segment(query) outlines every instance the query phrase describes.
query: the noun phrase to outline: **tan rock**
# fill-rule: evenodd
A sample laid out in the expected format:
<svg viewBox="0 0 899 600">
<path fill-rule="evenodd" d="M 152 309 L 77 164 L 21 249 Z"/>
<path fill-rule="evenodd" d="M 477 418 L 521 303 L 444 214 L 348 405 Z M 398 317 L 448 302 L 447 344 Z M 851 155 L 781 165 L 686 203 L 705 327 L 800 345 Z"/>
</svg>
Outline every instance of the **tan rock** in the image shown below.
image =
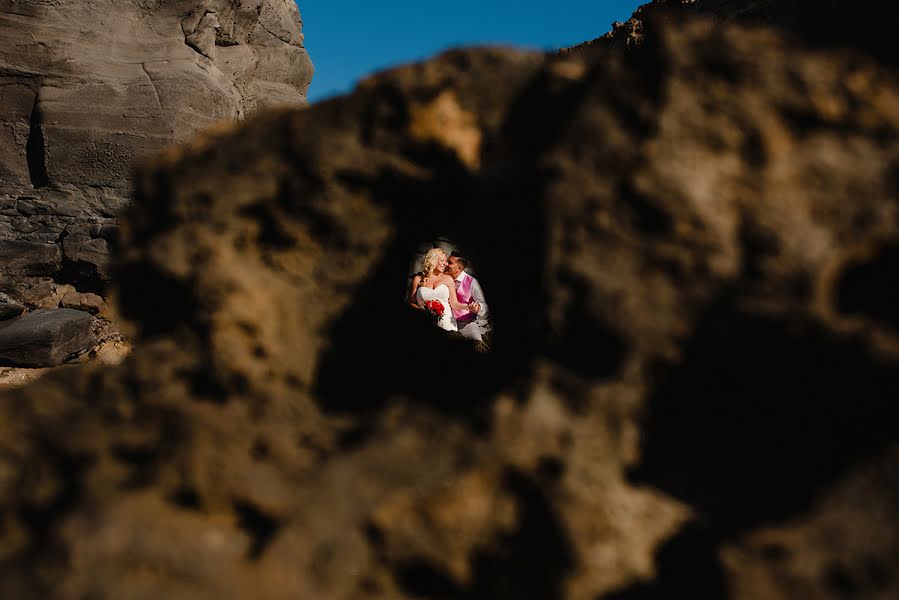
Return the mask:
<svg viewBox="0 0 899 600">
<path fill-rule="evenodd" d="M 66 308 L 71 308 L 88 312 L 92 314 L 99 314 L 103 309 L 105 305 L 104 300 L 99 295 L 91 293 L 83 293 L 75 291 L 73 287 L 72 291 L 68 291 L 61 299 L 60 306 Z"/>
<path fill-rule="evenodd" d="M 64 297 L 72 293 L 76 293 L 74 286 L 67 284 L 52 284 L 50 288 L 50 293 L 44 297 L 36 299 L 33 303 L 39 308 L 52 309 L 60 306 Z"/>
</svg>

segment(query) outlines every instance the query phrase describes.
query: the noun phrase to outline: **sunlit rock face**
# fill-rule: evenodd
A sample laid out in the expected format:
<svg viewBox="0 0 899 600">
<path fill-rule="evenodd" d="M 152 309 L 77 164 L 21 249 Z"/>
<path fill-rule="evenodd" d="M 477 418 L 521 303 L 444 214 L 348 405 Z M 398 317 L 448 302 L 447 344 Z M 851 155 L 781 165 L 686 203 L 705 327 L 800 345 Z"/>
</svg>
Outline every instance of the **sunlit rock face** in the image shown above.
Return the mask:
<svg viewBox="0 0 899 600">
<path fill-rule="evenodd" d="M 0 266 L 0 276 L 53 274 L 83 285 L 102 277 L 115 228 L 109 226 L 128 196 L 135 161 L 173 142 L 182 142 L 200 129 L 243 118 L 265 107 L 303 105 L 314 68 L 303 45 L 302 23 L 295 1 L 281 0 L 1 0 L 0 7 L 0 244 L 29 245 L 16 268 Z M 56 255 L 53 264 L 46 264 L 50 254 Z"/>
</svg>

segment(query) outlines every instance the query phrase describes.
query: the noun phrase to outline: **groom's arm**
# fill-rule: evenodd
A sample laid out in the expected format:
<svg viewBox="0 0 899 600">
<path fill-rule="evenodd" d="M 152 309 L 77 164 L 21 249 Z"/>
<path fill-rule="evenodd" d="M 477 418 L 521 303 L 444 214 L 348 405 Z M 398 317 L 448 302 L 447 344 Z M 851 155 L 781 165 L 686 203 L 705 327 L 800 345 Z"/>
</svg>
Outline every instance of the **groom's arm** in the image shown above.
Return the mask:
<svg viewBox="0 0 899 600">
<path fill-rule="evenodd" d="M 473 279 L 470 291 L 472 300 L 478 303 L 481 309 L 477 312 L 478 317 L 485 317 L 487 314 L 487 305 L 483 291 L 477 279 Z"/>
</svg>

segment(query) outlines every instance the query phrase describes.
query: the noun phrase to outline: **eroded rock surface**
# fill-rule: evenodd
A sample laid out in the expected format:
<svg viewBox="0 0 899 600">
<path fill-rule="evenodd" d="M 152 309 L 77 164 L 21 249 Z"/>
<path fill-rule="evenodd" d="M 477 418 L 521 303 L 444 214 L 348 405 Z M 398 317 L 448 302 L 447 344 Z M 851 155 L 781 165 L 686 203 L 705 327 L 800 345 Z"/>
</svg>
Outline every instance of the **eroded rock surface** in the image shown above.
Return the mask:
<svg viewBox="0 0 899 600">
<path fill-rule="evenodd" d="M 130 193 L 134 161 L 175 142 L 182 142 L 200 129 L 239 119 L 268 106 L 304 104 L 313 68 L 303 44 L 302 23 L 295 3 L 290 0 L 1 0 L 0 5 L 0 283 L 13 295 L 18 290 L 14 280 L 45 275 L 76 285 L 81 292 L 98 291 L 107 277 L 109 249 L 115 238 L 115 218 Z"/>
<path fill-rule="evenodd" d="M 71 369 L 0 397 L 0 596 L 73 598 L 572 598 L 887 598 L 898 592 L 897 425 L 890 417 L 899 389 L 899 316 L 891 292 L 899 275 L 899 222 L 896 199 L 899 158 L 899 84 L 893 71 L 850 53 L 804 49 L 770 31 L 689 22 L 652 31 L 637 52 L 555 57 L 499 51 L 456 52 L 369 79 L 353 94 L 303 111 L 273 113 L 241 129 L 205 135 L 145 167 L 123 229 L 115 295 L 138 340 L 133 354 L 117 369 Z M 398 296 L 408 257 L 420 242 L 444 233 L 469 250 L 490 293 L 496 329 L 493 351 L 485 356 L 409 314 Z M 479 219 L 448 221 L 458 203 L 479 205 Z M 447 374 L 465 377 L 461 394 Z"/>
</svg>

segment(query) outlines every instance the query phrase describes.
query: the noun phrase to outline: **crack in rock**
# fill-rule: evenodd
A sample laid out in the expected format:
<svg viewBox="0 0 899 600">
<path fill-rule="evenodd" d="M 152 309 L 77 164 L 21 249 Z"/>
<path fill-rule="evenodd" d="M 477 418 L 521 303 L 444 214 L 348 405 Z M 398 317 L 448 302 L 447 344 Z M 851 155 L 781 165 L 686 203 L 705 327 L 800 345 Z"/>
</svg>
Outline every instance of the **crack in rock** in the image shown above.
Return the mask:
<svg viewBox="0 0 899 600">
<path fill-rule="evenodd" d="M 156 99 L 157 105 L 159 111 L 160 117 L 164 117 L 161 101 L 156 85 L 152 77 L 149 73 L 146 67 L 146 63 L 142 62 L 141 65 L 143 71 L 146 75 L 148 80 L 154 91 L 154 95 Z"/>
</svg>

